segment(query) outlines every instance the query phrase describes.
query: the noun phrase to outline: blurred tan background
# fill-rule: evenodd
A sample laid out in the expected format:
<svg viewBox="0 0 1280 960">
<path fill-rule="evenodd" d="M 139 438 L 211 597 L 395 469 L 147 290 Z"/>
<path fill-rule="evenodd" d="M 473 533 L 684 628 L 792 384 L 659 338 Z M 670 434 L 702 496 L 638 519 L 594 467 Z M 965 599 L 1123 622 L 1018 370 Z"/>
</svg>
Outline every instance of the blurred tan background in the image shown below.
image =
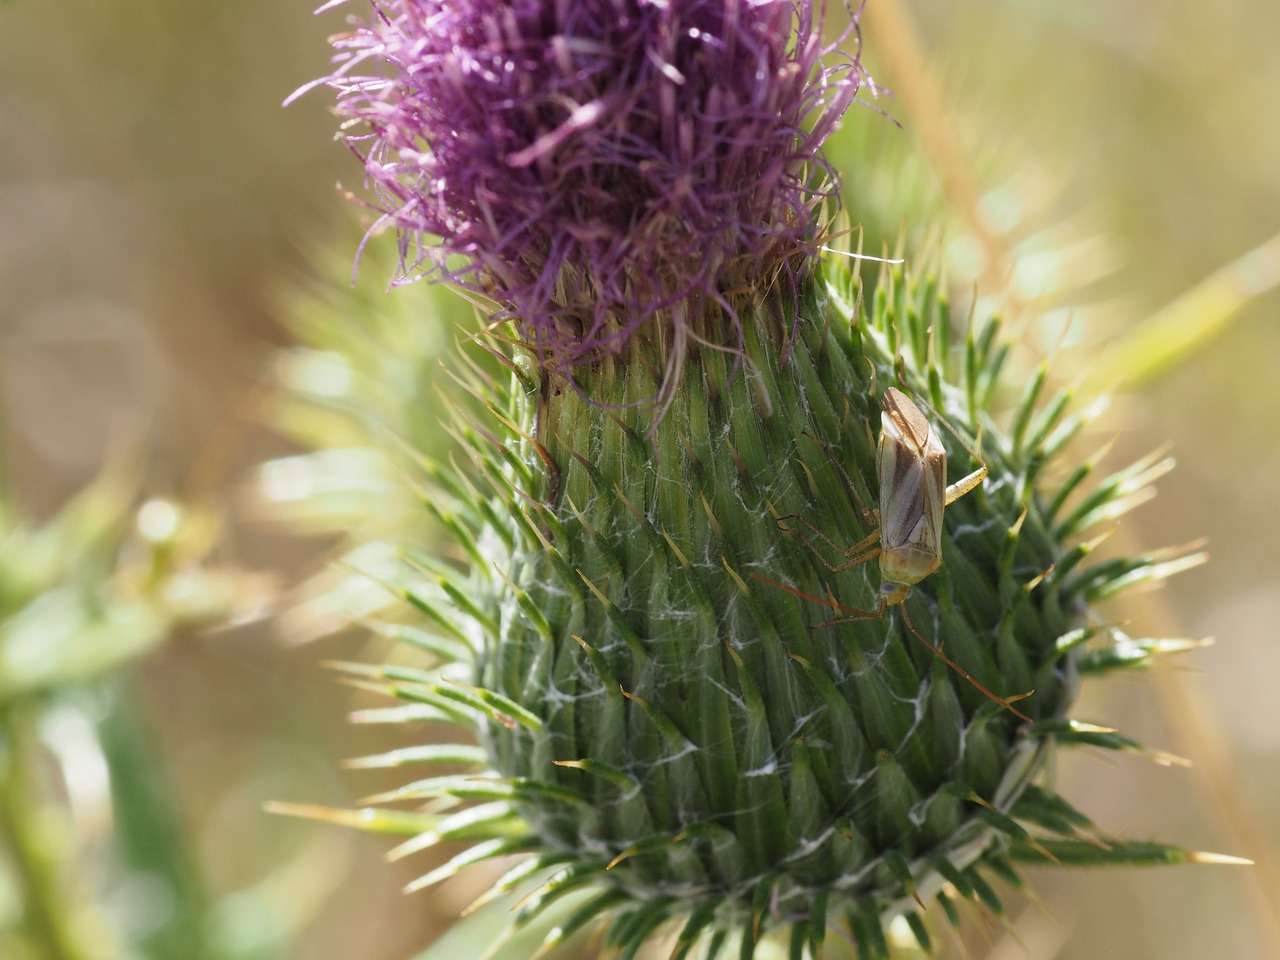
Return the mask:
<svg viewBox="0 0 1280 960">
<path fill-rule="evenodd" d="M 360 232 L 333 183 L 359 184 L 359 168 L 334 136 L 324 92 L 280 109 L 289 91 L 327 70 L 326 35 L 342 28 L 344 10 L 312 18 L 311 3 L 9 0 L 0 3 L 0 384 L 5 468 L 22 507 L 43 517 L 97 471 L 110 444 L 145 437 L 150 492 L 179 495 L 209 478 L 204 454 L 241 418 L 285 333 L 272 312 L 282 283 L 308 273 L 308 252 L 327 237 L 355 248 Z M 1100 344 L 1280 231 L 1280 13 L 1274 0 L 1076 0 L 916 0 L 906 5 L 992 223 L 1008 212 L 1000 177 L 1032 171 L 1050 200 L 1036 216 L 1040 225 L 1069 224 L 1099 269 L 1027 254 L 1026 297 L 1073 284 L 1081 323 L 1063 344 L 1061 367 L 1084 369 Z M 1211 564 L 1180 576 L 1159 594 L 1123 600 L 1106 610 L 1136 635 L 1216 636 L 1217 646 L 1178 660 L 1179 682 L 1207 698 L 1212 758 L 1202 758 L 1160 711 L 1189 711 L 1164 682 L 1104 681 L 1076 713 L 1118 726 L 1150 745 L 1229 765 L 1229 789 L 1257 825 L 1242 850 L 1195 770 L 1159 768 L 1139 759 L 1072 755 L 1062 767 L 1063 792 L 1115 833 L 1245 856 L 1280 850 L 1280 646 L 1272 640 L 1280 609 L 1275 563 L 1280 536 L 1280 295 L 1260 296 L 1229 331 L 1167 377 L 1121 399 L 1105 419 L 1103 433 L 1120 433 L 1116 467 L 1169 439 L 1180 466 L 1120 531 L 1126 545 L 1164 546 L 1209 536 Z M 425 943 L 468 895 L 460 889 L 402 898 L 398 891 L 420 865 L 381 863 L 388 842 L 269 818 L 260 809 L 268 798 L 347 804 L 381 785 L 337 770 L 337 759 L 392 746 L 378 730 L 347 728 L 351 698 L 316 663 L 355 652 L 334 641 L 292 650 L 263 625 L 183 638 L 142 667 L 142 686 L 210 886 L 225 893 L 264 881 L 284 863 L 302 864 L 279 903 L 302 927 L 286 960 L 400 960 Z M 1061 876 L 1032 872 L 1046 908 L 1017 921 L 1031 957 L 1068 960 L 1274 956 L 1277 940 L 1241 868 L 1187 867 Z M 293 579 L 321 564 L 325 544 L 293 540 L 243 522 L 232 527 L 231 559 Z M 875 78 L 903 95 L 877 102 L 907 127 L 899 132 L 869 110 L 853 111 L 851 136 L 916 144 L 904 85 L 877 56 L 877 0 L 872 0 L 864 53 Z M 253 464 L 289 449 L 263 429 L 234 433 L 231 461 L 211 475 L 233 516 Z M 995 929 L 995 957 L 1028 955 L 1010 946 Z M 839 164 L 857 162 L 851 146 L 833 145 Z M 359 283 L 380 288 L 387 278 L 364 272 Z"/>
</svg>

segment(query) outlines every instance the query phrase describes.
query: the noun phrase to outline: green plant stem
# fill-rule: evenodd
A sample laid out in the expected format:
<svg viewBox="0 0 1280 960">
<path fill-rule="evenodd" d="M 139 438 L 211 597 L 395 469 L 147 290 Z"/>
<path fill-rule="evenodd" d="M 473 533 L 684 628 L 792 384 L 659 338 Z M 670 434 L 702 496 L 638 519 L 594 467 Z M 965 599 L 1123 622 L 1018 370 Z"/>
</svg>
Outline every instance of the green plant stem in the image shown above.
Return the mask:
<svg viewBox="0 0 1280 960">
<path fill-rule="evenodd" d="M 52 843 L 48 830 L 39 822 L 42 816 L 39 785 L 32 745 L 35 735 L 36 710 L 27 704 L 15 703 L 0 711 L 0 831 L 7 842 L 13 867 L 18 877 L 24 900 L 24 924 L 31 942 L 46 960 L 101 960 L 102 954 L 91 950 L 76 934 L 73 914 L 75 906 L 64 881 L 72 872 L 63 855 L 64 846 L 55 839 Z"/>
</svg>

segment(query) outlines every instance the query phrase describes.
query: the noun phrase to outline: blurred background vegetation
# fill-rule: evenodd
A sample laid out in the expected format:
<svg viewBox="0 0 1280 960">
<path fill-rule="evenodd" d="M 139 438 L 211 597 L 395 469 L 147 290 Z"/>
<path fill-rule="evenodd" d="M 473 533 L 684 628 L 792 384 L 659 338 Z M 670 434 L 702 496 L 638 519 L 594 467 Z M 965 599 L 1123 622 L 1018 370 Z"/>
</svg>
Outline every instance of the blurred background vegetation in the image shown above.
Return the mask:
<svg viewBox="0 0 1280 960">
<path fill-rule="evenodd" d="M 74 920 L 63 956 L 400 960 L 430 941 L 480 887 L 466 878 L 414 898 L 398 892 L 426 866 L 381 859 L 390 842 L 264 815 L 266 800 L 348 805 L 398 779 L 338 768 L 341 758 L 397 747 L 379 727 L 350 727 L 345 714 L 370 703 L 332 680 L 321 660 L 359 657 L 366 641 L 351 631 L 329 635 L 315 603 L 282 620 L 260 616 L 268 584 L 294 585 L 321 570 L 342 543 L 333 533 L 307 539 L 281 529 L 291 491 L 335 477 L 327 520 L 384 495 L 374 464 L 280 460 L 273 468 L 276 524 L 265 522 L 257 464 L 298 453 L 268 422 L 336 449 L 363 440 L 360 424 L 280 404 L 269 384 L 324 374 L 314 354 L 279 353 L 312 325 L 384 297 L 391 238 L 379 239 L 353 290 L 346 286 L 361 226 L 332 184 L 359 188 L 359 167 L 334 137 L 325 93 L 279 108 L 289 91 L 326 71 L 326 35 L 342 29 L 344 9 L 313 18 L 305 3 L 7 0 L 0 8 L 0 709 L 4 722 L 5 855 L 0 857 L 0 956 L 26 959 L 14 823 L 31 824 L 47 887 Z M 1056 374 L 1066 381 L 1096 369 L 1103 347 L 1280 232 L 1280 6 L 1266 0 L 1079 0 L 1071 5 L 1040 0 L 868 0 L 863 58 L 888 94 L 853 112 L 830 153 L 847 178 L 847 208 L 876 244 L 906 234 L 947 245 L 954 279 L 1002 302 L 1034 353 L 1057 350 Z M 1101 422 L 1096 445 L 1118 434 L 1115 467 L 1170 441 L 1180 466 L 1116 535 L 1131 549 L 1209 538 L 1212 563 L 1106 612 L 1139 636 L 1216 636 L 1217 646 L 1186 656 L 1142 684 L 1103 682 L 1078 712 L 1197 762 L 1193 770 L 1076 756 L 1060 771 L 1063 791 L 1114 833 L 1258 858 L 1260 867 L 1032 875 L 1045 904 L 1013 919 L 1027 953 L 993 926 L 979 956 L 1160 958 L 1280 955 L 1275 889 L 1265 898 L 1269 851 L 1280 849 L 1280 728 L 1271 687 L 1280 671 L 1280 593 L 1273 560 L 1280 547 L 1280 313 L 1275 244 L 1237 266 L 1237 290 L 1258 290 L 1234 324 L 1162 376 L 1121 395 Z M 395 292 L 383 339 L 407 336 L 395 366 L 360 368 L 366 391 L 385 386 L 383 415 L 404 431 L 430 431 L 430 392 L 417 410 L 393 409 L 398 384 L 416 384 L 447 327 L 411 319 L 440 312 L 440 299 L 421 286 Z M 74 640 L 44 673 L 13 639 L 56 622 Z M 93 654 L 114 641 L 106 626 L 132 625 L 116 666 Z M 351 327 L 330 334 L 358 353 L 362 335 Z M 940 207 L 954 214 L 945 234 L 929 229 Z M 913 40 L 926 73 L 908 70 Z M 299 508 L 286 519 L 325 528 Z"/>
</svg>

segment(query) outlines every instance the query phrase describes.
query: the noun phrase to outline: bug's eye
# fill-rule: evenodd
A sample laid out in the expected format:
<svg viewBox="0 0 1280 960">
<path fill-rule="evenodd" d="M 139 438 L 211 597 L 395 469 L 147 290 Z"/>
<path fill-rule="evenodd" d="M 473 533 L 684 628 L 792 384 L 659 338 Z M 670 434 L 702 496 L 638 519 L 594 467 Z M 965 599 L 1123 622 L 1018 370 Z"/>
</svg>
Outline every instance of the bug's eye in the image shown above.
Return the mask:
<svg viewBox="0 0 1280 960">
<path fill-rule="evenodd" d="M 910 596 L 912 589 L 910 585 L 892 581 L 883 581 L 880 586 L 880 592 L 884 600 L 890 604 L 901 603 Z"/>
</svg>

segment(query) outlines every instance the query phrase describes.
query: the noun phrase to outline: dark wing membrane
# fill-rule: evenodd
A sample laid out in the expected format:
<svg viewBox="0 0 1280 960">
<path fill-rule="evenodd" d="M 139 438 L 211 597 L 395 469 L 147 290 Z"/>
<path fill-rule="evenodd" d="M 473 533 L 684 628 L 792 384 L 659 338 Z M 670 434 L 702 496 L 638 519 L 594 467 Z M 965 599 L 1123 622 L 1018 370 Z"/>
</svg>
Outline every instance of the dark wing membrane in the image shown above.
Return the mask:
<svg viewBox="0 0 1280 960">
<path fill-rule="evenodd" d="M 886 549 L 904 544 L 918 525 L 925 511 L 924 461 L 910 446 L 893 436 L 891 431 L 883 431 L 879 445 L 880 523 L 882 544 Z"/>
</svg>

